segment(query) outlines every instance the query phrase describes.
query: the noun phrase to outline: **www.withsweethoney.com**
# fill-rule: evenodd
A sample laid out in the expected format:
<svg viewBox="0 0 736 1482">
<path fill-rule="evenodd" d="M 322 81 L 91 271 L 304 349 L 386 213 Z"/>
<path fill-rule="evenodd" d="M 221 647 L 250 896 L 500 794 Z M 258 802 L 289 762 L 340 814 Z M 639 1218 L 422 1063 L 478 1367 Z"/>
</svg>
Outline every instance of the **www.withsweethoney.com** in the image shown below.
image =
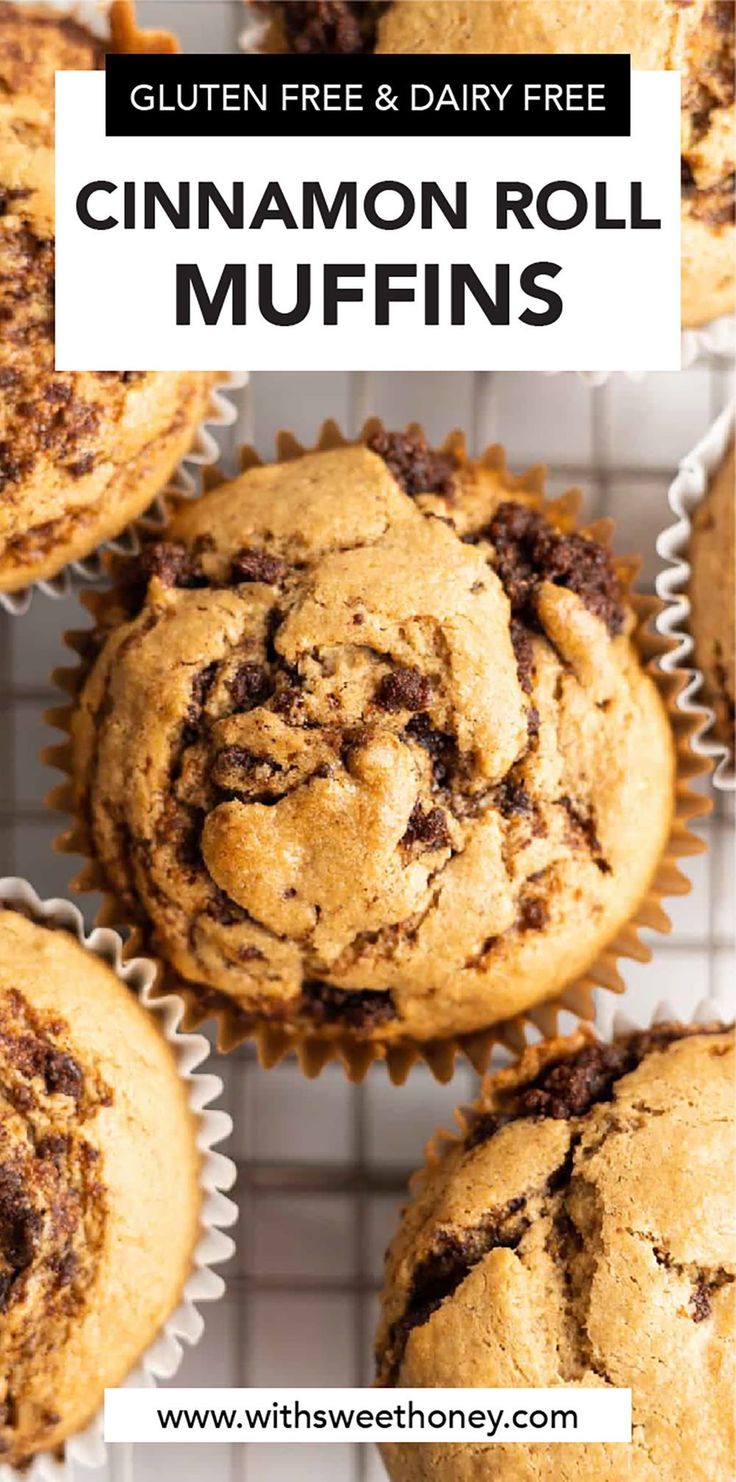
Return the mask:
<svg viewBox="0 0 736 1482">
<path fill-rule="evenodd" d="M 631 1391 L 627 1389 L 410 1389 L 398 1390 L 331 1389 L 107 1390 L 105 1400 L 105 1437 L 107 1441 L 272 1442 L 316 1442 L 459 1441 L 508 1442 L 537 1440 L 553 1443 L 631 1441 Z"/>
</svg>

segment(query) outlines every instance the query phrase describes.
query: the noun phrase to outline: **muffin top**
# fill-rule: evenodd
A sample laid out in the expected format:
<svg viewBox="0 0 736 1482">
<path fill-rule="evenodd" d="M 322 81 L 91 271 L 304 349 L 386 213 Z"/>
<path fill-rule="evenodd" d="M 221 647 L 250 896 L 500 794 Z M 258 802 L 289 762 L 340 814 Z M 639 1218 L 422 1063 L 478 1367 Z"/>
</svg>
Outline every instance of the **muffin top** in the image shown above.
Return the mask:
<svg viewBox="0 0 736 1482">
<path fill-rule="evenodd" d="M 510 54 L 628 52 L 634 69 L 683 69 L 683 182 L 693 211 L 714 226 L 733 220 L 734 124 L 734 0 L 589 0 L 574 5 L 540 0 L 394 0 L 318 0 L 312 3 L 275 3 L 283 44 L 298 52 L 339 52 L 376 51 L 380 53 Z"/>
<path fill-rule="evenodd" d="M 728 749 L 732 764 L 734 759 L 735 737 L 734 699 L 736 695 L 736 671 L 735 638 L 736 614 L 734 530 L 736 511 L 736 470 L 733 442 L 714 476 L 706 495 L 693 514 L 689 558 L 691 570 L 689 588 L 692 630 L 695 642 L 695 661 L 704 674 L 704 701 L 715 710 L 715 729 L 717 737 Z"/>
<path fill-rule="evenodd" d="M 199 1218 L 198 1161 L 194 1128 L 173 1055 L 152 1020 L 106 964 L 65 932 L 36 925 L 13 911 L 0 911 L 0 1310 L 0 1447 L 3 1462 L 18 1465 L 37 1451 L 55 1448 L 70 1434 L 84 1428 L 102 1404 L 104 1387 L 121 1383 L 177 1304 L 190 1267 Z"/>
<path fill-rule="evenodd" d="M 492 1473 L 497 1482 L 574 1482 L 727 1479 L 733 1462 L 732 1402 L 736 1322 L 736 1244 L 730 1171 L 734 1161 L 734 1031 L 661 1024 L 606 1045 L 583 1033 L 533 1048 L 516 1067 L 492 1078 L 467 1120 L 466 1135 L 430 1160 L 388 1255 L 377 1351 L 379 1383 L 412 1386 L 612 1385 L 632 1388 L 633 1436 L 631 1445 L 390 1446 L 387 1462 L 393 1481 L 469 1482 Z"/>
<path fill-rule="evenodd" d="M 317 0 L 313 3 L 276 2 L 269 7 L 275 12 L 282 42 L 297 52 L 340 52 L 375 51 L 379 53 L 522 54 L 628 52 L 635 70 L 682 69 L 684 183 L 694 211 L 714 226 L 733 220 L 734 126 L 734 0 L 583 0 L 575 5 L 544 0 L 380 0 Z"/>
<path fill-rule="evenodd" d="M 267 44 L 304 53 L 374 51 L 380 53 L 501 54 L 630 53 L 634 69 L 676 69 L 682 70 L 683 324 L 696 325 L 734 308 L 733 235 L 736 113 L 734 107 L 734 0 L 563 0 L 369 0 L 282 0 L 270 4 L 272 20 Z"/>
<path fill-rule="evenodd" d="M 53 117 L 55 69 L 93 70 L 105 62 L 102 43 L 67 17 L 47 8 L 0 2 L 0 589 L 8 590 L 51 574 L 68 560 L 87 553 L 105 536 L 119 532 L 133 513 L 148 504 L 180 454 L 174 442 L 191 440 L 191 429 L 203 413 L 210 377 L 138 372 L 65 373 L 54 370 L 54 174 Z M 136 44 L 126 8 L 119 10 L 120 43 Z M 162 470 L 157 459 L 169 456 Z M 137 486 L 128 486 L 137 470 Z"/>
<path fill-rule="evenodd" d="M 602 545 L 570 530 L 570 519 L 544 511 L 532 484 L 509 477 L 496 452 L 484 463 L 468 462 L 457 449 L 434 453 L 419 435 L 377 432 L 366 445 L 336 447 L 249 471 L 180 510 L 165 542 L 150 547 L 103 619 L 103 648 L 84 689 L 73 726 L 77 805 L 88 825 L 88 840 L 125 912 L 151 924 L 156 947 L 185 977 L 231 996 L 243 1010 L 318 1027 L 425 1037 L 477 1028 L 557 989 L 617 927 L 643 895 L 667 837 L 672 804 L 672 744 L 657 692 L 640 667 L 629 636 L 634 620 L 616 564 Z"/>
<path fill-rule="evenodd" d="M 708 25 L 714 12 L 726 13 L 732 0 L 690 0 L 686 7 L 677 0 L 578 0 L 574 6 L 545 0 L 310 0 L 255 0 L 257 7 L 276 11 L 282 39 L 295 52 L 355 52 L 360 51 L 461 54 L 505 53 L 630 51 L 635 68 L 656 68 L 677 65 L 675 58 L 684 38 L 696 30 L 704 14 Z M 688 10 L 693 13 L 681 18 L 677 10 Z"/>
<path fill-rule="evenodd" d="M 682 100 L 683 118 L 683 182 L 691 212 L 714 228 L 734 222 L 734 171 L 736 167 L 734 133 L 736 123 L 734 67 L 734 22 L 736 11 L 733 0 L 702 0 L 685 32 L 682 61 L 684 71 Z"/>
</svg>

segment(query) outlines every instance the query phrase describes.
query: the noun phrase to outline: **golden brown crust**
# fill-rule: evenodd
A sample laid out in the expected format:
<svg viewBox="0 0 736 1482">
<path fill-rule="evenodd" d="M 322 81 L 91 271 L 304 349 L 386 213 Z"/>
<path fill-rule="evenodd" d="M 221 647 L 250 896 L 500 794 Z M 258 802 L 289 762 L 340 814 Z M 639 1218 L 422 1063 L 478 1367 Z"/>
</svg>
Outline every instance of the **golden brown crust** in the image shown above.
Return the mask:
<svg viewBox="0 0 736 1482">
<path fill-rule="evenodd" d="M 673 803 L 673 745 L 661 703 L 630 642 L 631 614 L 603 548 L 548 525 L 534 509 L 540 501 L 498 467 L 436 457 L 415 441 L 383 436 L 373 448 L 345 447 L 254 470 L 181 511 L 148 568 L 153 574 L 137 617 L 120 609 L 82 695 L 73 726 L 77 804 L 110 888 L 186 981 L 232 998 L 246 1016 L 273 1016 L 329 1036 L 346 1032 L 380 1040 L 428 1039 L 480 1029 L 552 994 L 581 973 L 636 909 L 648 887 L 668 837 Z"/>
<path fill-rule="evenodd" d="M 54 371 L 53 120 L 53 78 L 55 69 L 98 67 L 105 60 L 102 44 L 73 21 L 45 8 L 0 4 L 0 445 L 0 589 L 9 591 L 48 577 L 122 529 L 151 502 L 190 445 L 195 428 L 206 411 L 212 376 L 187 373 L 63 373 Z M 134 45 L 142 35 L 134 30 L 131 8 L 125 5 L 114 16 L 119 45 Z M 155 34 L 149 46 L 165 46 L 165 38 Z"/>
<path fill-rule="evenodd" d="M 288 0 L 286 7 L 274 5 L 266 45 L 268 49 L 351 50 L 367 47 L 382 53 L 630 53 L 634 69 L 679 69 L 683 73 L 682 122 L 683 220 L 682 273 L 682 325 L 697 326 L 736 308 L 734 189 L 736 114 L 734 106 L 734 0 L 560 0 L 396 0 L 384 5 L 324 3 L 301 5 Z"/>
<path fill-rule="evenodd" d="M 190 1269 L 199 1221 L 198 1156 L 192 1119 L 174 1057 L 155 1024 L 106 964 L 65 933 L 36 925 L 14 911 L 0 913 L 0 1222 L 0 1442 L 4 1461 L 16 1465 L 37 1451 L 56 1448 L 66 1437 L 85 1428 L 102 1403 L 104 1387 L 120 1384 L 144 1353 L 176 1305 Z"/>
<path fill-rule="evenodd" d="M 733 443 L 713 478 L 706 495 L 693 516 L 689 555 L 691 571 L 688 593 L 691 607 L 690 625 L 695 642 L 695 662 L 704 675 L 703 699 L 716 713 L 715 733 L 734 757 L 734 699 L 736 695 L 736 671 L 735 638 L 736 612 L 734 527 L 736 511 L 736 470 Z"/>
<path fill-rule="evenodd" d="M 388 1254 L 377 1349 L 380 1383 L 416 1386 L 618 1385 L 632 1387 L 633 1437 L 631 1445 L 391 1445 L 383 1451 L 392 1482 L 479 1482 L 490 1475 L 502 1482 L 683 1482 L 730 1478 L 734 1451 L 732 1396 L 736 1342 L 736 1259 L 730 1173 L 736 1148 L 733 1093 L 734 1031 L 673 1024 L 604 1047 L 587 1034 L 540 1046 L 504 1077 L 491 1078 L 461 1138 L 433 1151 Z"/>
</svg>

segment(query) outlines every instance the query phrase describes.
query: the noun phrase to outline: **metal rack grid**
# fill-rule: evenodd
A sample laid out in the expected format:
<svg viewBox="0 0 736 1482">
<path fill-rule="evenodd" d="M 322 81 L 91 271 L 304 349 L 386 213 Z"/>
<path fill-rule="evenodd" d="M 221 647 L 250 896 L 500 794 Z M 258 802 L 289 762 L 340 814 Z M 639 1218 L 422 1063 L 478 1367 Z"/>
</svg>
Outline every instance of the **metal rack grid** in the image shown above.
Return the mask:
<svg viewBox="0 0 736 1482">
<path fill-rule="evenodd" d="M 371 1336 L 383 1253 L 410 1170 L 420 1162 L 424 1143 L 437 1125 L 450 1125 L 453 1108 L 471 1097 L 476 1077 L 462 1066 L 449 1086 L 440 1087 L 420 1068 L 401 1091 L 390 1087 L 383 1067 L 375 1066 L 362 1087 L 349 1087 L 338 1067 L 328 1067 L 317 1083 L 306 1083 L 292 1062 L 263 1073 L 246 1047 L 229 1057 L 214 1056 L 236 1128 L 231 1148 L 239 1166 L 237 1252 L 229 1268 L 227 1297 L 207 1313 L 204 1340 L 188 1354 L 175 1382 L 183 1384 L 330 1384 L 371 1382 Z M 618 549 L 643 552 L 643 584 L 651 588 L 657 566 L 654 539 L 669 519 L 665 493 L 679 457 L 694 443 L 731 393 L 731 375 L 715 361 L 676 376 L 654 375 L 635 382 L 619 375 L 596 389 L 573 375 L 256 375 L 241 396 L 237 435 L 270 455 L 275 430 L 286 424 L 308 442 L 325 416 L 333 415 L 351 432 L 373 411 L 396 427 L 417 418 L 434 438 L 456 425 L 465 427 L 473 449 L 503 439 L 514 469 L 548 458 L 552 490 L 581 485 L 587 513 L 615 517 Z M 42 895 L 66 893 L 74 862 L 50 852 L 59 823 L 41 804 L 53 776 L 37 757 L 49 736 L 41 715 L 54 698 L 47 674 L 62 658 L 62 632 L 81 618 L 77 598 L 55 602 L 36 594 L 27 617 L 1 619 L 0 688 L 4 720 L 0 736 L 0 871 L 27 875 Z M 710 850 L 688 862 L 693 894 L 670 903 L 674 929 L 669 939 L 652 935 L 653 963 L 626 965 L 627 1012 L 643 1021 L 663 996 L 685 1015 L 703 995 L 728 993 L 734 984 L 732 804 L 719 793 L 714 815 L 702 825 Z M 219 1482 L 377 1482 L 383 1473 L 376 1454 L 361 1446 L 183 1446 L 114 1448 L 109 1471 L 79 1476 L 147 1482 L 160 1474 Z M 601 1021 L 605 1023 L 619 1000 L 600 994 Z M 231 457 L 233 436 L 229 433 L 222 457 Z"/>
</svg>

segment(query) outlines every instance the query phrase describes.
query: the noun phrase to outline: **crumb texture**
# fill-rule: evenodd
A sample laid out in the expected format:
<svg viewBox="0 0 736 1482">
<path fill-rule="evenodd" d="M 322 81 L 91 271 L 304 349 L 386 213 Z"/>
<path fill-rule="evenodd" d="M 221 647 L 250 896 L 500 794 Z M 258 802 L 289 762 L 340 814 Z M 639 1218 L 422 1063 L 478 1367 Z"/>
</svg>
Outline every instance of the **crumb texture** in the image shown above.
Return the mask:
<svg viewBox="0 0 736 1482">
<path fill-rule="evenodd" d="M 79 25 L 44 8 L 0 2 L 0 589 L 12 589 L 57 572 L 67 561 L 89 553 L 103 539 L 118 532 L 153 499 L 186 449 L 205 410 L 211 377 L 184 373 L 61 373 L 54 370 L 53 90 L 55 69 L 91 70 L 104 64 L 102 46 Z"/>
<path fill-rule="evenodd" d="M 351 0 L 297 4 L 288 1 L 270 6 L 275 21 L 273 44 L 299 52 L 374 51 L 386 53 L 503 54 L 627 52 L 635 69 L 679 69 L 682 73 L 682 149 L 683 259 L 682 292 L 683 323 L 694 326 L 734 309 L 736 298 L 734 274 L 734 189 L 736 113 L 734 109 L 734 0 L 575 0 L 472 0 L 396 0 L 386 5 L 355 3 Z"/>
<path fill-rule="evenodd" d="M 0 912 L 0 1459 L 16 1466 L 85 1426 L 102 1403 L 104 1386 L 122 1382 L 176 1303 L 190 1263 L 198 1214 L 197 1159 L 193 1131 L 173 1060 L 159 1033 L 109 968 L 63 933 L 36 926 L 12 912 Z"/>
<path fill-rule="evenodd" d="M 389 1445 L 383 1454 L 393 1482 L 484 1482 L 490 1474 L 504 1482 L 654 1482 L 658 1478 L 726 1482 L 732 1474 L 734 1451 L 732 1396 L 736 1342 L 736 1250 L 730 1170 L 736 1150 L 733 1092 L 734 1031 L 669 1024 L 604 1046 L 584 1034 L 536 1047 L 512 1070 L 491 1079 L 469 1122 L 468 1137 L 448 1145 L 426 1170 L 388 1254 L 377 1349 L 379 1383 L 404 1387 L 617 1386 L 633 1389 L 632 1445 Z"/>
<path fill-rule="evenodd" d="M 287 49 L 303 54 L 315 53 L 340 54 L 369 52 L 375 49 L 377 24 L 380 13 L 388 7 L 382 0 L 276 0 L 274 7 L 267 1 L 265 8 L 277 11 Z"/>
<path fill-rule="evenodd" d="M 330 1031 L 424 1038 L 478 1028 L 552 992 L 587 963 L 644 895 L 668 834 L 672 799 L 672 744 L 656 690 L 640 668 L 630 639 L 632 616 L 613 558 L 598 543 L 542 517 L 538 500 L 500 469 L 431 450 L 418 435 L 382 434 L 369 445 L 339 448 L 252 470 L 178 514 L 166 541 L 150 547 L 116 600 L 105 640 L 75 716 L 73 741 L 79 806 L 112 889 L 186 980 L 228 995 L 244 1013 Z"/>
</svg>

